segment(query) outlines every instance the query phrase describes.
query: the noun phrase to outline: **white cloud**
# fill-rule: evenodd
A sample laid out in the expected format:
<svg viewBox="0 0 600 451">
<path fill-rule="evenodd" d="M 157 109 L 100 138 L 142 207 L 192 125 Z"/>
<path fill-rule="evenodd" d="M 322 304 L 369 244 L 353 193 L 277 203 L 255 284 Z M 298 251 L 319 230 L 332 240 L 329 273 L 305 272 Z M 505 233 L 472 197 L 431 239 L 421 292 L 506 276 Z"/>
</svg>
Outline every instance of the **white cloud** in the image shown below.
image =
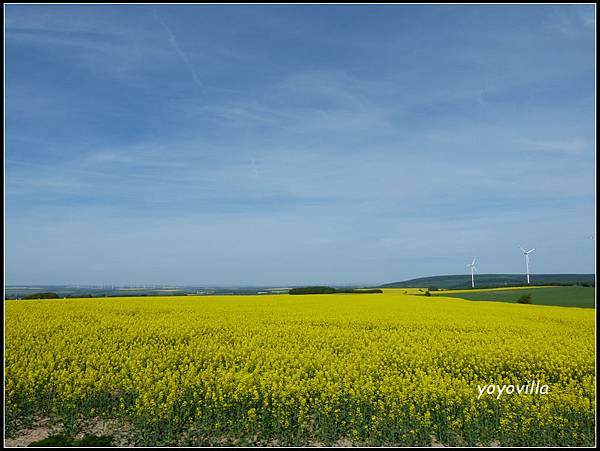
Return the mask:
<svg viewBox="0 0 600 451">
<path fill-rule="evenodd" d="M 560 140 L 562 139 L 554 140 L 535 140 L 527 139 L 515 140 L 516 145 L 524 149 L 543 152 L 552 152 L 573 155 L 580 155 L 590 148 L 589 144 L 585 140 L 576 138 L 574 139 Z"/>
</svg>

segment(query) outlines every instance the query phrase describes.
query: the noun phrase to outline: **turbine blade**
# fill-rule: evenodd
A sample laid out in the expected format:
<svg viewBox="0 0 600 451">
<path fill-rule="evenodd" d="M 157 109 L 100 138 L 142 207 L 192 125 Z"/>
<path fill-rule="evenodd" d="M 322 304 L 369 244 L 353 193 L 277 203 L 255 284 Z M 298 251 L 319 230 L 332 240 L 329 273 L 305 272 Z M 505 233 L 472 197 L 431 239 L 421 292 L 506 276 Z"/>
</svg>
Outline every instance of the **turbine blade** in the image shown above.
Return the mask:
<svg viewBox="0 0 600 451">
<path fill-rule="evenodd" d="M 534 248 L 528 251 L 528 253 L 530 253 L 534 251 L 536 249 Z"/>
</svg>

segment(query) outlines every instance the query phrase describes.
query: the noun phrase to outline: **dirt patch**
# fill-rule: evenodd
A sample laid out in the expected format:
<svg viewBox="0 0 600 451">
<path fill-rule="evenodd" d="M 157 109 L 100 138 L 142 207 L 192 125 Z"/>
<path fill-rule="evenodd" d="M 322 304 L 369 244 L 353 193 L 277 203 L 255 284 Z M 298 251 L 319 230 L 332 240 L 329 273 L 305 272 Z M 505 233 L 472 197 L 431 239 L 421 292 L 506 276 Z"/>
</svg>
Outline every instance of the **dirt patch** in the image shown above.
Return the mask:
<svg viewBox="0 0 600 451">
<path fill-rule="evenodd" d="M 42 427 L 44 426 L 31 429 L 20 431 L 19 434 L 12 438 L 6 438 L 4 441 L 4 447 L 27 447 L 30 443 L 47 438 L 50 434 L 51 430 L 49 427 Z"/>
<path fill-rule="evenodd" d="M 432 439 L 431 447 L 449 447 L 452 445 L 445 444 L 441 442 L 440 443 L 434 435 Z M 501 447 L 500 443 L 498 441 L 494 441 L 489 444 L 485 444 L 479 443 L 476 444 L 476 447 Z"/>
<path fill-rule="evenodd" d="M 80 431 L 75 437 L 75 439 L 82 439 L 85 435 L 90 434 L 98 436 L 111 436 L 113 439 L 113 445 L 121 447 L 128 446 L 133 446 L 128 438 L 131 428 L 122 421 L 114 419 L 107 419 L 96 418 L 87 421 L 80 427 Z M 4 447 L 26 447 L 33 442 L 47 438 L 52 435 L 64 433 L 64 429 L 61 424 L 53 424 L 47 419 L 40 419 L 36 421 L 36 426 L 32 428 L 19 431 L 12 438 L 5 438 L 4 443 Z"/>
<path fill-rule="evenodd" d="M 114 419 L 103 419 L 98 417 L 86 422 L 81 428 L 79 433 L 74 437 L 77 439 L 82 439 L 85 435 L 90 434 L 97 436 L 112 436 L 113 446 L 117 446 L 121 447 L 134 445 L 129 440 L 131 428 L 125 421 Z"/>
<path fill-rule="evenodd" d="M 338 440 L 333 446 L 338 447 L 352 447 L 353 445 L 353 441 L 348 438 L 342 438 Z"/>
<path fill-rule="evenodd" d="M 4 442 L 4 447 L 26 447 L 31 443 L 35 441 L 44 439 L 62 429 L 62 425 L 52 421 L 47 417 L 37 416 L 32 419 L 31 427 L 27 427 L 17 431 L 16 433 L 12 434 L 10 438 L 5 437 Z"/>
</svg>

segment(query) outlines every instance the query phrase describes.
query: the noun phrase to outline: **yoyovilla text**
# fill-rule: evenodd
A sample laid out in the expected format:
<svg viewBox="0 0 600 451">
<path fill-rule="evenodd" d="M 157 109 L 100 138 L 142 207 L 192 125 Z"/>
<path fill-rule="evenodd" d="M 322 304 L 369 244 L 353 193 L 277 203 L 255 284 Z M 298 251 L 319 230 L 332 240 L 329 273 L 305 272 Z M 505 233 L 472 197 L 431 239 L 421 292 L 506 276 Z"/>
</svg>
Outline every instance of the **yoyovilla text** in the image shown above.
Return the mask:
<svg viewBox="0 0 600 451">
<path fill-rule="evenodd" d="M 506 384 L 502 385 L 486 384 L 488 385 L 478 385 L 478 393 L 479 391 L 478 399 L 480 399 L 484 393 L 493 396 L 495 393 L 498 400 L 504 394 L 513 395 L 511 394 L 528 395 L 546 395 L 549 391 L 549 386 L 545 384 L 543 385 L 538 381 L 529 381 L 527 384 L 521 385 Z"/>
</svg>

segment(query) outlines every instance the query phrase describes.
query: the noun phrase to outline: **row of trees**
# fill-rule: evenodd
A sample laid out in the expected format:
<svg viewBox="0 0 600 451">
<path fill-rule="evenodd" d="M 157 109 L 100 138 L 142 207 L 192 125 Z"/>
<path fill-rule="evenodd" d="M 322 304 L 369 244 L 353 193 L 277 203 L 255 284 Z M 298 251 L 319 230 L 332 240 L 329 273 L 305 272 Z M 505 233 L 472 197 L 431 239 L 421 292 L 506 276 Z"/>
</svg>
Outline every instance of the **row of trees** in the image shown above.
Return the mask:
<svg viewBox="0 0 600 451">
<path fill-rule="evenodd" d="M 337 289 L 332 287 L 324 286 L 311 286 L 307 287 L 299 287 L 290 289 L 289 292 L 290 295 L 315 294 L 322 294 L 345 293 L 362 294 L 383 293 L 383 290 L 377 288 L 373 289 Z"/>
</svg>

